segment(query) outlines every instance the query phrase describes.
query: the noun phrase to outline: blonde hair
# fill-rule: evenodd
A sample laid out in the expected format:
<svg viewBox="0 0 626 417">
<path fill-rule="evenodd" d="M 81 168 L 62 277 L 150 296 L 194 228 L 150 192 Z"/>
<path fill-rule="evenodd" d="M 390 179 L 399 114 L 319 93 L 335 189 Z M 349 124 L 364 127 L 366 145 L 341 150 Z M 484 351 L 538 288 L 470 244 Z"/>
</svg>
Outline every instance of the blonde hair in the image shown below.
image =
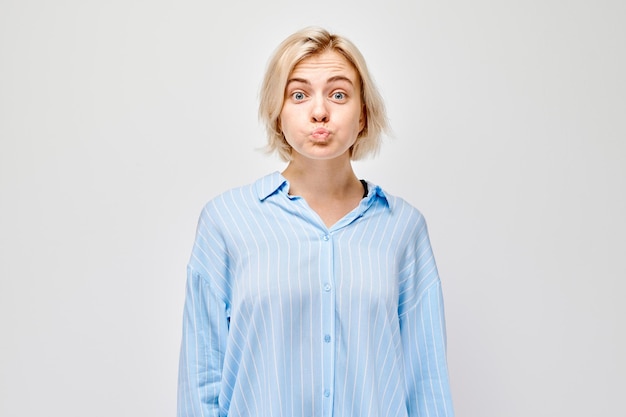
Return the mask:
<svg viewBox="0 0 626 417">
<path fill-rule="evenodd" d="M 366 156 L 376 154 L 380 147 L 382 134 L 388 127 L 386 112 L 383 100 L 373 81 L 362 55 L 355 45 L 345 38 L 321 28 L 311 27 L 299 31 L 291 35 L 280 44 L 269 61 L 263 81 L 260 95 L 259 116 L 266 128 L 268 139 L 267 149 L 270 153 L 276 151 L 283 161 L 289 161 L 291 157 L 291 147 L 286 141 L 280 126 L 280 115 L 284 103 L 285 89 L 289 76 L 297 64 L 308 57 L 328 51 L 338 52 L 352 64 L 358 73 L 360 81 L 361 100 L 365 117 L 365 125 L 351 151 L 351 159 L 356 160 L 361 159 Z"/>
</svg>

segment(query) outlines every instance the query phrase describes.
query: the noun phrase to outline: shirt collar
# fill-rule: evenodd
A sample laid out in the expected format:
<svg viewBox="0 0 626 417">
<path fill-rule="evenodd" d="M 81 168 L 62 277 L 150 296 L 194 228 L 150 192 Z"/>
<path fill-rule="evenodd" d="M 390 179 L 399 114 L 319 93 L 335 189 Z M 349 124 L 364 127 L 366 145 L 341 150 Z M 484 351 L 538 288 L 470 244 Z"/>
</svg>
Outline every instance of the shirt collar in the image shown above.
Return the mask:
<svg viewBox="0 0 626 417">
<path fill-rule="evenodd" d="M 255 186 L 257 196 L 261 202 L 285 188 L 288 189 L 289 183 L 280 173 L 276 171 L 263 177 L 256 181 Z M 391 209 L 389 200 L 382 188 L 368 181 L 368 193 L 367 200 L 380 199 L 387 207 Z"/>
<path fill-rule="evenodd" d="M 260 201 L 263 201 L 270 196 L 274 194 L 285 186 L 288 186 L 288 181 L 278 172 L 274 172 L 263 177 L 256 181 L 255 186 L 256 192 L 258 197 Z"/>
</svg>

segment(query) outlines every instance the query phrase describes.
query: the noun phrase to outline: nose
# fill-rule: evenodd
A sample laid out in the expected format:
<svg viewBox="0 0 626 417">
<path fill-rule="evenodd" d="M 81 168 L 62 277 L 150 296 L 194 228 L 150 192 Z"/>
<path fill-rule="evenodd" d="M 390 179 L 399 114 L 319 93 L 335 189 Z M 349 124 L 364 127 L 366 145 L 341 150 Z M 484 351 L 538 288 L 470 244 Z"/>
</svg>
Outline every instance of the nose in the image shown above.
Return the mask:
<svg viewBox="0 0 626 417">
<path fill-rule="evenodd" d="M 327 105 L 325 98 L 317 98 L 314 100 L 312 100 L 311 121 L 315 123 L 323 123 L 327 122 L 329 117 Z"/>
</svg>

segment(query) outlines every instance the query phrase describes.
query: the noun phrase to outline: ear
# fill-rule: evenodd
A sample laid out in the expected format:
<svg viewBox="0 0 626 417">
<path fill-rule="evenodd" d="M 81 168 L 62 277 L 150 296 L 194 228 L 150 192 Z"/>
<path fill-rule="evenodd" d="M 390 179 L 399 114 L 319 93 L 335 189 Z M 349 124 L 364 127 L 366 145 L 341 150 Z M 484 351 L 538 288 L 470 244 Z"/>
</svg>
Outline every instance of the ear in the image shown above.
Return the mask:
<svg viewBox="0 0 626 417">
<path fill-rule="evenodd" d="M 363 106 L 359 120 L 359 135 L 360 135 L 366 126 L 367 116 L 366 110 L 365 106 Z"/>
</svg>

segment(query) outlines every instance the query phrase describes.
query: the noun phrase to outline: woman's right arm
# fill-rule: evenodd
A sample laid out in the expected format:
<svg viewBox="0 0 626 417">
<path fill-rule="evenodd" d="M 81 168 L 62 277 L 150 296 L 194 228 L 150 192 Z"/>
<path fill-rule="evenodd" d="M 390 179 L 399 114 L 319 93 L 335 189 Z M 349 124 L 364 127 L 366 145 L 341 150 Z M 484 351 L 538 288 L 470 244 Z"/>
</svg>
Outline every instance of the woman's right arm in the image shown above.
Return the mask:
<svg viewBox="0 0 626 417">
<path fill-rule="evenodd" d="M 230 272 L 228 266 L 227 253 L 224 242 L 217 228 L 212 223 L 205 209 L 200 218 L 191 259 L 187 268 L 186 294 L 183 317 L 183 334 L 180 355 L 178 387 L 178 417 L 196 416 L 211 417 L 219 416 L 219 397 L 221 389 L 222 373 L 229 326 L 229 311 L 226 303 Z"/>
<path fill-rule="evenodd" d="M 228 331 L 228 321 L 225 304 L 211 292 L 208 284 L 202 276 L 189 267 L 188 272 L 183 320 L 183 333 L 180 356 L 178 387 L 178 417 L 194 416 L 215 417 L 219 416 L 219 397 L 225 347 Z"/>
</svg>

